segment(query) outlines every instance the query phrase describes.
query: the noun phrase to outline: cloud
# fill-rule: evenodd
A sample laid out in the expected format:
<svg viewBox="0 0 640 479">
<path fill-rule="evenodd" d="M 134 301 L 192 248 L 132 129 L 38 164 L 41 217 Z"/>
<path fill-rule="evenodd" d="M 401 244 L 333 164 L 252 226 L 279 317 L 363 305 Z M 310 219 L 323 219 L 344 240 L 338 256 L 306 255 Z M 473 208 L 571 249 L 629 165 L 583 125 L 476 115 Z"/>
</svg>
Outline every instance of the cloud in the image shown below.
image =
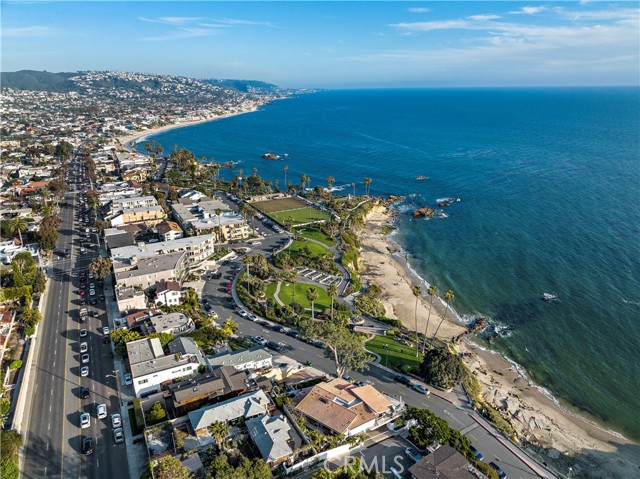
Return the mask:
<svg viewBox="0 0 640 479">
<path fill-rule="evenodd" d="M 476 21 L 487 21 L 501 18 L 502 17 L 498 15 L 485 14 L 481 15 L 472 15 L 465 18 Z"/>
<path fill-rule="evenodd" d="M 156 18 L 138 17 L 138 19 L 145 22 L 154 23 L 166 24 L 171 25 L 184 25 L 185 23 L 189 23 L 197 21 L 203 19 L 198 17 L 160 17 Z"/>
<path fill-rule="evenodd" d="M 56 30 L 49 27 L 43 26 L 35 26 L 18 27 L 10 28 L 2 28 L 1 33 L 2 37 L 39 37 L 48 36 L 56 33 Z"/>
<path fill-rule="evenodd" d="M 226 25 L 249 25 L 266 26 L 273 27 L 273 24 L 266 22 L 238 19 L 222 18 L 217 19 L 213 20 L 217 22 Z"/>
<path fill-rule="evenodd" d="M 464 29 L 473 28 L 475 24 L 463 19 L 456 19 L 452 20 L 433 21 L 425 22 L 421 22 L 401 23 L 391 24 L 388 26 L 408 31 L 430 31 L 437 30 L 460 29 Z"/>
<path fill-rule="evenodd" d="M 508 12 L 511 14 L 522 14 L 533 15 L 541 12 L 548 9 L 547 8 L 546 6 L 525 6 L 520 9 L 521 10 L 513 11 Z"/>
<path fill-rule="evenodd" d="M 412 13 L 426 13 L 430 11 L 430 9 L 423 7 L 411 7 L 406 10 Z"/>
<path fill-rule="evenodd" d="M 190 38 L 210 36 L 218 34 L 220 32 L 213 29 L 203 28 L 180 28 L 179 30 L 173 31 L 162 35 L 143 37 L 142 40 L 147 41 L 164 41 L 181 39 Z"/>
</svg>

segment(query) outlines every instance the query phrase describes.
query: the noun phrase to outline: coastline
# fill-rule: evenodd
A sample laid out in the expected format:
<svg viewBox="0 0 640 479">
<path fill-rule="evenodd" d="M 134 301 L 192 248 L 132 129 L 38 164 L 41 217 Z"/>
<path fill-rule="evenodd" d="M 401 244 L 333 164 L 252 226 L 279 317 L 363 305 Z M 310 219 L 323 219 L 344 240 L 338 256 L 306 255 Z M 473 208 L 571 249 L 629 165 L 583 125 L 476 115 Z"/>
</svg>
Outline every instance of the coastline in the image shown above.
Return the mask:
<svg viewBox="0 0 640 479">
<path fill-rule="evenodd" d="M 117 138 L 117 140 L 124 148 L 130 148 L 130 144 L 142 138 L 153 136 L 167 131 L 176 129 L 224 119 L 252 112 L 258 111 L 259 107 L 254 107 L 254 108 L 237 112 L 228 113 L 220 115 L 202 118 L 166 125 L 159 127 L 151 128 L 140 131 L 136 131 Z"/>
<path fill-rule="evenodd" d="M 519 436 L 523 448 L 540 460 L 564 472 L 571 466 L 578 477 L 597 477 L 626 478 L 635 476 L 640 466 L 640 449 L 637 444 L 614 432 L 609 431 L 581 416 L 564 408 L 549 394 L 530 380 L 523 369 L 497 352 L 487 349 L 469 337 L 455 346 L 464 356 L 465 363 L 478 379 L 483 397 L 507 419 Z M 415 298 L 411 291 L 411 285 L 420 284 L 423 296 L 418 309 L 418 329 L 424 333 L 429 306 L 425 282 L 398 253 L 399 248 L 382 228 L 393 223 L 394 211 L 387 207 L 377 206 L 369 214 L 361 237 L 363 269 L 362 278 L 380 286 L 383 291 L 383 301 L 389 317 L 401 320 L 410 331 L 414 329 L 414 312 Z M 467 329 L 458 322 L 456 312 L 450 309 L 437 336 L 447 341 Z M 446 308 L 439 299 L 434 299 L 428 332 L 432 336 Z"/>
</svg>

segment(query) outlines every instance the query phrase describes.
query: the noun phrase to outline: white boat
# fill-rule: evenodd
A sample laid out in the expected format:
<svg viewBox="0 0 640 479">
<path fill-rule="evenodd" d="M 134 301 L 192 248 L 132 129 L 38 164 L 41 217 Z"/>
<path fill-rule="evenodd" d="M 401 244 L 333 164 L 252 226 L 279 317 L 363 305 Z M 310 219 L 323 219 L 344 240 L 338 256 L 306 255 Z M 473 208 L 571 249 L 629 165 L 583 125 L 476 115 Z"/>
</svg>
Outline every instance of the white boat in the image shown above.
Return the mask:
<svg viewBox="0 0 640 479">
<path fill-rule="evenodd" d="M 558 301 L 558 297 L 556 295 L 549 293 L 543 293 L 541 297 L 542 300 L 548 302 Z"/>
</svg>

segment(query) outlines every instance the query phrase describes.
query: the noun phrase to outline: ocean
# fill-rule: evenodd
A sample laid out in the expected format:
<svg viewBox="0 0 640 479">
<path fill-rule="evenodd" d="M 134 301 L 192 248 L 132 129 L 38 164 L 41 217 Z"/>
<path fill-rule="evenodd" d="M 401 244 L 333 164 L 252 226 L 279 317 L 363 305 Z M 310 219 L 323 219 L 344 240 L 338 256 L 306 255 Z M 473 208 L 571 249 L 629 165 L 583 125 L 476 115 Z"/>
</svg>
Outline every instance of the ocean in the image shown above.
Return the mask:
<svg viewBox="0 0 640 479">
<path fill-rule="evenodd" d="M 501 334 L 490 346 L 524 367 L 536 383 L 545 388 L 565 406 L 635 440 L 640 440 L 640 189 L 640 96 L 638 88 L 544 88 L 536 89 L 445 89 L 325 91 L 274 102 L 254 113 L 165 132 L 153 137 L 169 152 L 176 145 L 218 162 L 234 161 L 248 175 L 255 167 L 260 176 L 285 184 L 284 164 L 288 165 L 287 181 L 298 184 L 303 173 L 311 177 L 311 186 L 324 185 L 329 175 L 346 192 L 364 193 L 364 177 L 372 178 L 371 193 L 407 197 L 400 210 L 409 212 L 416 207 L 436 207 L 437 198 L 461 198 L 443 209 L 447 218 L 414 219 L 407 213 L 400 214 L 394 239 L 401 244 L 413 269 L 442 293 L 449 288 L 455 292 L 453 306 L 462 319 L 484 315 Z M 282 156 L 286 161 L 269 161 L 260 158 L 267 151 Z M 543 292 L 557 295 L 559 301 L 545 302 L 540 299 Z M 234 172 L 223 169 L 220 175 L 229 179 Z"/>
</svg>

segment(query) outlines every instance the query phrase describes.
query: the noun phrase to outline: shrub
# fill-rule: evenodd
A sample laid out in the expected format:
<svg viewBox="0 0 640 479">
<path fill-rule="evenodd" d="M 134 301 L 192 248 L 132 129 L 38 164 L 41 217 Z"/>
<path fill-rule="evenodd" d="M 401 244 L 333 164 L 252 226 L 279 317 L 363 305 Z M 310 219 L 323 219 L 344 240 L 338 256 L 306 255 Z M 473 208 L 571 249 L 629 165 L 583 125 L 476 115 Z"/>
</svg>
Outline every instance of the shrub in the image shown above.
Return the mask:
<svg viewBox="0 0 640 479">
<path fill-rule="evenodd" d="M 9 366 L 9 369 L 14 370 L 19 369 L 21 368 L 23 364 L 22 360 L 15 360 L 11 362 Z"/>
</svg>

